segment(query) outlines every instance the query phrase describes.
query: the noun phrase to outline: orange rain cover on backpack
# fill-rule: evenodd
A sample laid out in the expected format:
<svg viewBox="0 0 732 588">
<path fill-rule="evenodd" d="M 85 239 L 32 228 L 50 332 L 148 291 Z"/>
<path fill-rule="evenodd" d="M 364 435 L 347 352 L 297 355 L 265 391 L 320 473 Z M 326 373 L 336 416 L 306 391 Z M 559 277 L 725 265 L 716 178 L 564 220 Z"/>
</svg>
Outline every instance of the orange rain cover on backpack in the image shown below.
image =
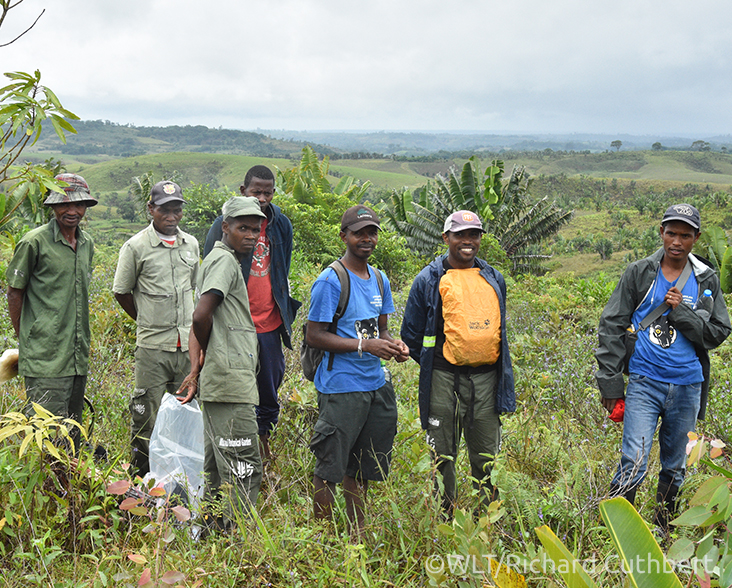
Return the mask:
<svg viewBox="0 0 732 588">
<path fill-rule="evenodd" d="M 501 329 L 500 318 L 500 307 L 497 293 L 479 273 L 481 268 L 468 268 L 470 269 L 448 270 L 439 283 L 444 324 L 445 343 L 443 349 L 443 354 L 446 360 L 455 365 L 476 366 L 496 363 L 500 353 Z"/>
</svg>

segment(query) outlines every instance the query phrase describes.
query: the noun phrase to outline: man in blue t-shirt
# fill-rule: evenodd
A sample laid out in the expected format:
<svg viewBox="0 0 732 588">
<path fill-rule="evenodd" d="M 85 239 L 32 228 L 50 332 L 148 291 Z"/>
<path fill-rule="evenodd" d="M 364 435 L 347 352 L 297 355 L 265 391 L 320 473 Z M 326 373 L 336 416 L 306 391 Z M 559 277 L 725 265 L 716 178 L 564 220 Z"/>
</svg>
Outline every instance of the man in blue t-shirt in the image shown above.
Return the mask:
<svg viewBox="0 0 732 588">
<path fill-rule="evenodd" d="M 624 398 L 625 406 L 621 462 L 611 484 L 611 494 L 624 496 L 633 504 L 637 489 L 644 479 L 653 436 L 660 418 L 659 441 L 661 468 L 657 490 L 658 507 L 653 521 L 667 529 L 668 515 L 677 510 L 676 498 L 685 475 L 685 449 L 688 432 L 694 431 L 697 418 L 704 418 L 709 386 L 709 365 L 708 350 L 720 346 L 732 329 L 716 272 L 690 252 L 700 235 L 700 215 L 697 209 L 687 204 L 670 206 L 664 215 L 660 229 L 663 247 L 651 256 L 633 263 L 626 269 L 602 314 L 599 326 L 599 347 L 596 353 L 599 368 L 596 377 L 605 409 L 611 413 L 615 410 L 617 401 Z M 625 355 L 625 331 L 631 324 L 637 332 L 635 349 L 630 359 L 628 385 L 624 395 L 623 367 Z M 639 328 L 642 321 L 663 303 L 660 314 L 645 328 Z M 712 300 L 703 300 L 706 289 L 710 292 Z M 684 272 L 688 263 L 690 272 Z"/>
<path fill-rule="evenodd" d="M 389 281 L 383 273 L 383 297 L 375 272 L 381 271 L 368 265 L 367 261 L 377 245 L 380 222 L 373 210 L 360 204 L 348 209 L 342 217 L 340 236 L 346 246 L 346 252 L 340 261 L 347 271 L 350 282 L 350 296 L 343 316 L 338 320 L 336 333 L 328 331 L 339 302 L 341 286 L 336 272 L 330 268 L 323 271 L 312 286 L 307 329 L 307 344 L 326 351 L 315 376 L 319 413 L 310 447 L 316 458 L 314 474 L 314 513 L 316 518 L 325 519 L 331 517 L 336 484 L 342 481 L 348 517 L 354 537 L 360 536 L 364 529 L 364 503 L 369 480 L 380 481 L 388 474 L 391 451 L 397 423 L 397 410 L 393 387 L 386 377 L 380 360 L 407 361 L 410 352 L 404 342 L 392 339 L 387 326 L 388 314 L 394 311 Z"/>
</svg>

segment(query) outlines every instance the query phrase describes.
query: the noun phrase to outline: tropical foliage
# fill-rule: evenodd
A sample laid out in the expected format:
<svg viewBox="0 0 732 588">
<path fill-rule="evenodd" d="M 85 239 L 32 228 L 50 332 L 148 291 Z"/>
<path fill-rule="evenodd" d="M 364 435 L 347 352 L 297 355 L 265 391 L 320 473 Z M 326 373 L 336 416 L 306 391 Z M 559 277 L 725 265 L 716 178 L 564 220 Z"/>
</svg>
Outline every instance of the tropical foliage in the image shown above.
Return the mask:
<svg viewBox="0 0 732 588">
<path fill-rule="evenodd" d="M 76 115 L 65 109 L 52 91 L 41 84 L 41 73 L 37 70 L 32 74 L 21 72 L 5 73 L 12 83 L 0 88 L 0 192 L 0 231 L 9 232 L 26 222 L 33 226 L 44 221 L 43 197 L 48 190 L 60 190 L 59 186 L 53 181 L 58 169 L 58 163 L 48 162 L 39 166 L 28 162 L 18 163 L 21 154 L 27 146 L 35 144 L 41 134 L 44 122 L 50 122 L 59 138 L 64 142 L 66 132 L 75 133 L 74 129 L 66 119 L 79 119 Z"/>
<path fill-rule="evenodd" d="M 721 289 L 726 293 L 732 292 L 732 247 L 729 247 L 728 239 L 724 230 L 716 225 L 702 230 L 699 238 L 694 247 L 694 252 L 707 258 L 711 263 L 720 276 Z"/>
<path fill-rule="evenodd" d="M 291 168 L 277 171 L 277 195 L 274 200 L 293 223 L 295 256 L 311 264 L 324 266 L 343 255 L 344 247 L 339 235 L 341 217 L 346 210 L 356 204 L 365 203 L 370 182 L 358 183 L 353 177 L 345 175 L 339 178 L 335 186 L 331 185 L 329 177 L 329 159 L 326 155 L 321 161 L 310 146 L 302 150 L 301 162 Z M 390 231 L 382 230 L 379 236 L 379 244 L 370 262 L 386 272 L 393 283 L 400 284 L 412 279 L 421 266 L 421 262 L 405 245 L 404 238 Z"/>
<path fill-rule="evenodd" d="M 507 181 L 503 182 L 504 162 L 495 159 L 482 175 L 476 168 L 477 162 L 473 156 L 464 165 L 459 176 L 454 168 L 444 177 L 438 175 L 435 181 L 413 192 L 407 189 L 392 192 L 391 203 L 383 208 L 383 213 L 392 227 L 406 238 L 408 246 L 423 255 L 432 255 L 441 245 L 444 219 L 457 210 L 466 209 L 477 213 L 483 220 L 486 231 L 495 237 L 508 258 L 514 272 L 543 273 L 541 262 L 549 257 L 536 250 L 536 246 L 553 235 L 572 218 L 572 212 L 562 210 L 546 197 L 532 203 L 530 196 L 530 178 L 524 167 L 515 167 Z"/>
</svg>

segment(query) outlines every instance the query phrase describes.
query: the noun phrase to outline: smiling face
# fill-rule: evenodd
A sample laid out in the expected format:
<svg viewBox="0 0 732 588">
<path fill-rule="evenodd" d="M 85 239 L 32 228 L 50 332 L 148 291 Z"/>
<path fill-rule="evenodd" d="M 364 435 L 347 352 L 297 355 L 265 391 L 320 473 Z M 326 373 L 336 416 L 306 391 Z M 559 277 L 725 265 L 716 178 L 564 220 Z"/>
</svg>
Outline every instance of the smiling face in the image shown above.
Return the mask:
<svg viewBox="0 0 732 588">
<path fill-rule="evenodd" d="M 664 251 L 669 260 L 676 260 L 680 262 L 685 262 L 700 234 L 696 229 L 686 223 L 679 221 L 669 221 L 660 227 L 660 234 L 662 239 Z"/>
<path fill-rule="evenodd" d="M 482 231 L 478 229 L 467 229 L 459 232 L 451 232 L 443 233 L 443 241 L 448 245 L 448 261 L 451 266 L 456 269 L 465 269 L 473 267 L 475 258 L 478 252 L 482 235 Z"/>
<path fill-rule="evenodd" d="M 346 246 L 349 254 L 359 259 L 367 260 L 374 250 L 378 242 L 378 235 L 379 229 L 372 224 L 362 228 L 357 231 L 353 231 L 347 228 L 340 233 L 340 237 Z"/>
<path fill-rule="evenodd" d="M 254 247 L 260 234 L 262 217 L 256 216 L 242 216 L 240 217 L 230 217 L 222 222 L 222 229 L 223 233 L 222 242 L 229 247 L 242 256 L 249 254 Z"/>
<path fill-rule="evenodd" d="M 150 213 L 155 230 L 164 235 L 169 236 L 175 235 L 183 213 L 183 206 L 181 201 L 171 201 L 161 205 L 155 205 L 151 203 L 148 204 L 148 209 Z"/>
<path fill-rule="evenodd" d="M 88 205 L 84 202 L 64 202 L 50 205 L 54 212 L 56 220 L 61 228 L 71 230 L 75 230 L 84 216 Z"/>
</svg>

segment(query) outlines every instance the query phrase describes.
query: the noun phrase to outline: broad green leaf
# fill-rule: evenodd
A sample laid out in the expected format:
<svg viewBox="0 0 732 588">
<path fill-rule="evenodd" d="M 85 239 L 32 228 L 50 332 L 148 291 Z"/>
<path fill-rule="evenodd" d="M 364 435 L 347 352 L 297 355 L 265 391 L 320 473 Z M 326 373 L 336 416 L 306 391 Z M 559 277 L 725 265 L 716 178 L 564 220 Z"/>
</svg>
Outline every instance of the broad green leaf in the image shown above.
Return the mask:
<svg viewBox="0 0 732 588">
<path fill-rule="evenodd" d="M 678 517 L 670 522 L 674 525 L 681 526 L 700 526 L 707 521 L 712 513 L 705 506 L 696 506 L 686 510 Z"/>
<path fill-rule="evenodd" d="M 647 526 L 635 509 L 625 498 L 620 497 L 600 502 L 600 512 L 627 571 L 632 584 L 637 588 L 682 588 L 681 584 Z"/>
<path fill-rule="evenodd" d="M 707 479 L 698 489 L 689 502 L 689 506 L 696 506 L 708 504 L 714 494 L 721 485 L 727 483 L 727 481 L 724 477 L 715 476 L 715 477 Z"/>
<path fill-rule="evenodd" d="M 719 582 L 720 586 L 728 586 L 732 585 L 732 554 L 726 556 L 723 560 L 719 562 Z"/>
<path fill-rule="evenodd" d="M 687 538 L 683 538 L 678 540 L 672 545 L 667 554 L 668 559 L 673 561 L 688 560 L 693 556 L 695 544 Z"/>
<path fill-rule="evenodd" d="M 147 563 L 147 559 L 144 555 L 140 554 L 128 554 L 128 559 L 135 563 L 140 565 L 144 565 Z"/>
<path fill-rule="evenodd" d="M 584 569 L 581 562 L 574 557 L 554 533 L 548 526 L 543 526 L 535 529 L 535 530 L 548 555 L 556 565 L 556 567 L 566 584 L 568 588 L 597 588 L 597 586 Z"/>
<path fill-rule="evenodd" d="M 720 270 L 720 280 L 721 288 L 724 293 L 728 293 L 732 292 L 732 247 L 728 247 L 725 251 L 722 260 Z"/>
</svg>

